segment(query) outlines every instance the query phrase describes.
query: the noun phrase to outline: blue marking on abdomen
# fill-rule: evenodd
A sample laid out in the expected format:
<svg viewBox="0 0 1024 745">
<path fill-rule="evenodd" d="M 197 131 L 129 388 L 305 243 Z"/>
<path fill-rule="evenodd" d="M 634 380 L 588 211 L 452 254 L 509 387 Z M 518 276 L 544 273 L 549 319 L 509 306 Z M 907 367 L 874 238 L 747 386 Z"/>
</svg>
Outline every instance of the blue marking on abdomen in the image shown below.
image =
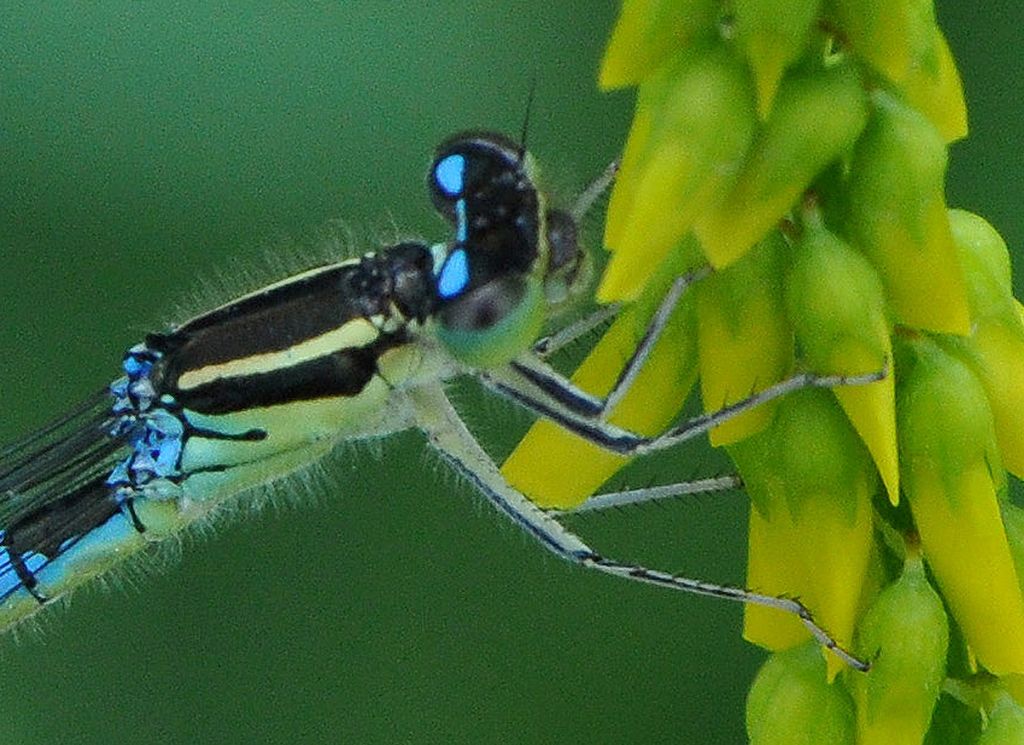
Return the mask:
<svg viewBox="0 0 1024 745">
<path fill-rule="evenodd" d="M 110 391 L 114 399 L 112 410 L 118 417 L 110 433 L 127 441 L 131 448 L 130 454 L 114 466 L 105 483 L 110 487 L 140 489 L 154 480 L 180 475 L 180 461 L 185 435 L 185 424 L 180 417 L 167 409 L 163 398 L 157 400 L 155 387 L 150 379 L 154 364 L 161 356 L 144 345 L 138 345 L 128 351 L 122 363 L 126 376 L 111 383 Z"/>
<path fill-rule="evenodd" d="M 122 512 L 116 512 L 105 522 L 83 535 L 64 542 L 60 548 L 61 553 L 37 570 L 33 570 L 39 584 L 37 589 L 45 596 L 54 597 L 87 579 L 102 573 L 123 559 L 125 554 L 133 552 L 148 542 L 134 527 L 129 517 Z"/>
<path fill-rule="evenodd" d="M 13 565 L 9 551 L 6 547 L 0 547 L 0 601 L 5 599 L 24 586 Z M 37 553 L 29 552 L 20 557 L 27 569 L 33 574 L 47 563 L 46 557 Z M 4 534 L 0 531 L 0 541 Z"/>
</svg>

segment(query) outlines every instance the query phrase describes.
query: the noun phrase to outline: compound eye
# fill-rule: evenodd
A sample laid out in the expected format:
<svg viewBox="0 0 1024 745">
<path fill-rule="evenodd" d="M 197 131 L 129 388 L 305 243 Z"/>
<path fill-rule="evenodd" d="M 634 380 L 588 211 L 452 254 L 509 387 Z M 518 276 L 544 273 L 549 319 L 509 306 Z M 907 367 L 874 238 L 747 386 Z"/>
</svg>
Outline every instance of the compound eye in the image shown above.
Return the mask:
<svg viewBox="0 0 1024 745">
<path fill-rule="evenodd" d="M 506 277 L 492 281 L 475 288 L 445 307 L 441 314 L 442 323 L 450 331 L 479 332 L 489 330 L 520 306 L 526 294 L 526 283 L 517 278 Z"/>
</svg>

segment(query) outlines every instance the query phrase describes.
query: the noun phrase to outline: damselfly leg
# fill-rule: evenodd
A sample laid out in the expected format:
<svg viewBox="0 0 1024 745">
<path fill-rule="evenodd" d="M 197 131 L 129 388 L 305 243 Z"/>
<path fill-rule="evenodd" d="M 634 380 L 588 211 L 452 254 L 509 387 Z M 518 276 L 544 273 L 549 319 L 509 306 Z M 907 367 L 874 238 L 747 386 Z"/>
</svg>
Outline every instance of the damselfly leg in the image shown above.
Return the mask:
<svg viewBox="0 0 1024 745">
<path fill-rule="evenodd" d="M 821 374 L 800 372 L 724 407 L 689 419 L 656 436 L 647 436 L 618 427 L 606 421 L 608 415 L 628 392 L 668 323 L 685 290 L 711 273 L 710 267 L 701 267 L 675 280 L 651 319 L 632 354 L 625 362 L 609 393 L 604 396 L 595 396 L 582 389 L 549 365 L 537 351 L 520 355 L 505 368 L 481 373 L 480 378 L 494 391 L 603 449 L 625 456 L 640 455 L 670 448 L 699 436 L 743 413 L 763 404 L 802 389 L 865 385 L 885 379 L 889 364 L 884 360 L 878 370 L 852 375 Z M 571 328 L 573 334 L 585 333 L 605 319 L 598 311 Z M 556 335 L 543 340 L 540 352 L 546 355 L 569 340 Z"/>
<path fill-rule="evenodd" d="M 441 388 L 420 388 L 412 398 L 417 424 L 426 434 L 430 443 L 448 464 L 471 484 L 499 511 L 559 558 L 583 567 L 621 578 L 670 589 L 772 608 L 796 615 L 818 641 L 855 669 L 867 671 L 868 664 L 849 653 L 824 629 L 816 623 L 810 611 L 797 600 L 767 595 L 672 574 L 603 556 L 557 520 L 554 515 L 538 507 L 509 484 L 467 428 Z"/>
<path fill-rule="evenodd" d="M 578 402 L 590 400 L 589 395 L 577 388 L 567 379 L 553 372 L 537 385 L 538 376 L 535 369 L 523 376 L 524 366 L 513 367 L 514 372 L 536 386 L 532 390 L 511 375 L 490 374 L 483 381 L 493 390 L 536 414 L 554 422 L 563 428 L 605 450 L 622 456 L 637 456 L 670 448 L 699 436 L 749 410 L 793 392 L 805 389 L 865 385 L 883 380 L 888 372 L 888 366 L 884 365 L 879 370 L 857 375 L 820 375 L 812 373 L 799 373 L 723 408 L 691 418 L 656 436 L 648 436 L 618 427 L 599 418 L 606 410 L 602 399 L 593 399 L 599 406 L 597 412 L 586 403 L 576 411 L 566 401 Z"/>
</svg>

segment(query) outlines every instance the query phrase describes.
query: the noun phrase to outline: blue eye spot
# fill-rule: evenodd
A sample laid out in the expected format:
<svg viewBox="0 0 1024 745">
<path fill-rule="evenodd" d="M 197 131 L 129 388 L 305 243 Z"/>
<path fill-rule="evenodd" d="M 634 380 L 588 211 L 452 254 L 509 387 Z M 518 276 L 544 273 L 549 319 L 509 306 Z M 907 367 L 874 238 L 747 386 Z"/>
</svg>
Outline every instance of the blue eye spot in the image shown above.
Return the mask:
<svg viewBox="0 0 1024 745">
<path fill-rule="evenodd" d="M 464 176 L 466 164 L 465 157 L 459 154 L 454 154 L 446 157 L 437 163 L 434 174 L 436 182 L 441 191 L 450 196 L 454 197 L 460 195 L 464 188 Z"/>
<path fill-rule="evenodd" d="M 438 280 L 438 291 L 441 297 L 446 299 L 457 295 L 463 291 L 469 282 L 469 274 L 468 259 L 464 249 L 459 248 L 452 252 L 442 266 Z"/>
</svg>

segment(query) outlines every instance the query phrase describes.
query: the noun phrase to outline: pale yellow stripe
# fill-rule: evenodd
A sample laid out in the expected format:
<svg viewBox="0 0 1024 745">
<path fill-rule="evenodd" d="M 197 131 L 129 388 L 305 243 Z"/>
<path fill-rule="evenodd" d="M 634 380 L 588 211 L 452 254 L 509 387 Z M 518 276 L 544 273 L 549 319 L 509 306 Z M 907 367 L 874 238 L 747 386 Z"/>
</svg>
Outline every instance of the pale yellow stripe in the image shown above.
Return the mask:
<svg viewBox="0 0 1024 745">
<path fill-rule="evenodd" d="M 186 391 L 219 379 L 261 374 L 289 368 L 307 361 L 346 349 L 364 346 L 374 341 L 379 335 L 377 327 L 365 318 L 355 318 L 336 328 L 283 350 L 252 355 L 187 371 L 180 376 L 177 388 Z"/>
</svg>

